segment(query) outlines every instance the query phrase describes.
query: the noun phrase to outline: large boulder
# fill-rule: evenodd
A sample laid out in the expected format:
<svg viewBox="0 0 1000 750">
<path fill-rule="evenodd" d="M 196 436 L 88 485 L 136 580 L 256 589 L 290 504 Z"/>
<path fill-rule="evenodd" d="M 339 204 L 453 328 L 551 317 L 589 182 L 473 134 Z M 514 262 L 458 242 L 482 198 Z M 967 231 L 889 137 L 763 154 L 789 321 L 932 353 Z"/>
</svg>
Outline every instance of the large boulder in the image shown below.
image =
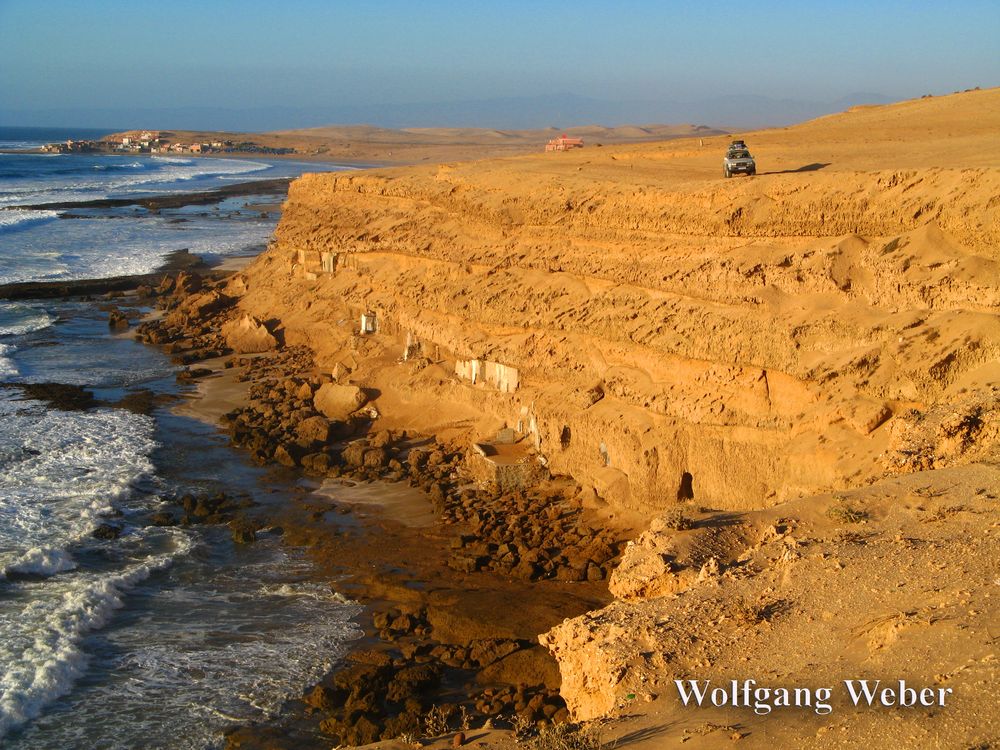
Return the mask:
<svg viewBox="0 0 1000 750">
<path fill-rule="evenodd" d="M 222 325 L 221 332 L 229 347 L 238 354 L 260 353 L 272 350 L 276 347 L 277 342 L 264 323 L 249 314 Z"/>
<path fill-rule="evenodd" d="M 317 390 L 313 397 L 313 403 L 316 410 L 331 420 L 338 421 L 345 421 L 355 411 L 361 407 L 367 402 L 367 398 L 362 390 L 357 386 L 326 383 Z"/>
</svg>

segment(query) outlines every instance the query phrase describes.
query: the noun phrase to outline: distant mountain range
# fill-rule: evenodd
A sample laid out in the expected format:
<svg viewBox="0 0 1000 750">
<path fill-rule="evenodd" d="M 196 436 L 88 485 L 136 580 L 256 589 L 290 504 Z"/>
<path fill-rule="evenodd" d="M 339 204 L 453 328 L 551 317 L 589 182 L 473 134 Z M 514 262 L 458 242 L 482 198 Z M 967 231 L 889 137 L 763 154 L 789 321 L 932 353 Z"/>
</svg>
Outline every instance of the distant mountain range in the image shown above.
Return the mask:
<svg viewBox="0 0 1000 750">
<path fill-rule="evenodd" d="M 558 128 L 594 124 L 615 126 L 632 123 L 693 123 L 733 129 L 785 125 L 840 111 L 856 105 L 888 103 L 894 99 L 874 93 L 856 93 L 830 101 L 806 101 L 735 94 L 688 101 L 610 101 L 568 94 L 446 102 L 353 106 L 319 102 L 309 107 L 272 106 L 237 109 L 214 107 L 127 108 L 69 108 L 38 110 L 5 110 L 0 113 L 0 125 L 103 127 L 122 129 L 149 127 L 175 129 L 257 132 L 315 127 L 326 125 L 364 123 L 386 128 L 459 127 L 514 129 Z"/>
</svg>

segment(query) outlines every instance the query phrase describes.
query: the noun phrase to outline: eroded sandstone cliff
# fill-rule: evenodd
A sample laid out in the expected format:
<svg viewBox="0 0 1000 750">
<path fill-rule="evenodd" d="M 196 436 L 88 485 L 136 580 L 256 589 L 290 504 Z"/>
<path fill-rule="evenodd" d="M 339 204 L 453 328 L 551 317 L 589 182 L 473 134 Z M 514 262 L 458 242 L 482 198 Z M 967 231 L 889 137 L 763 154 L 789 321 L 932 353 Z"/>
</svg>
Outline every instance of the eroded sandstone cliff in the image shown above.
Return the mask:
<svg viewBox="0 0 1000 750">
<path fill-rule="evenodd" d="M 856 112 L 747 137 L 760 163 L 758 178 L 722 180 L 718 164 L 724 139 L 582 150 L 572 153 L 349 174 L 309 174 L 293 183 L 273 245 L 236 283 L 245 310 L 263 320 L 275 319 L 288 343 L 305 342 L 337 379 L 374 389 L 380 417 L 388 424 L 480 438 L 505 425 L 529 435 L 553 473 L 572 475 L 595 498 L 649 515 L 691 497 L 722 509 L 758 508 L 821 491 L 853 487 L 913 467 L 913 413 L 953 402 L 988 422 L 996 407 L 980 387 L 995 375 L 999 336 L 1000 169 L 983 159 L 985 134 L 1000 128 L 998 92 L 989 91 Z M 504 365 L 516 373 L 516 390 L 461 378 L 455 364 L 472 361 Z M 358 336 L 359 315 L 368 310 L 378 318 L 378 334 Z M 970 448 L 958 442 L 944 462 L 962 462 Z M 949 137 L 948 130 L 962 121 L 969 137 Z"/>
</svg>

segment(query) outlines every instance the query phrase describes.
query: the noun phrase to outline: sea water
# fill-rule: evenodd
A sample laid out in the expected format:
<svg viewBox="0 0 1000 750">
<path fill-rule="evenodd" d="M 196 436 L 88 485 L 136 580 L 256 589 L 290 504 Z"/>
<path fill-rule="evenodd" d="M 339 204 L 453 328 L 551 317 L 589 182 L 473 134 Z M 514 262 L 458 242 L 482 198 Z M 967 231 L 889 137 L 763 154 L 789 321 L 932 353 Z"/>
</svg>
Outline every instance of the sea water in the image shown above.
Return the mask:
<svg viewBox="0 0 1000 750">
<path fill-rule="evenodd" d="M 138 388 L 169 396 L 176 392 L 173 366 L 161 352 L 109 332 L 105 315 L 90 304 L 72 301 L 0 302 L 0 746 L 12 748 L 217 748 L 226 727 L 268 718 L 336 662 L 359 632 L 352 620 L 358 608 L 335 593 L 337 584 L 319 576 L 302 551 L 284 546 L 277 533 L 263 533 L 254 545 L 234 546 L 225 527 L 152 527 L 142 520 L 166 496 L 202 491 L 244 492 L 266 502 L 283 502 L 287 491 L 229 447 L 217 430 L 158 407 L 150 416 L 107 405 L 84 411 L 64 411 L 24 396 L 12 383 L 55 382 L 87 386 L 106 404 Z M 0 211 L 0 282 L 91 277 L 153 271 L 168 252 L 183 248 L 209 256 L 252 252 L 266 243 L 276 219 L 232 198 L 217 205 L 151 213 L 126 209 L 91 210 L 84 218 L 59 218 L 61 211 Z M 291 175 L 304 166 L 253 160 L 0 154 L 0 206 L 205 189 L 231 181 Z M 109 520 L 123 529 L 117 539 L 97 539 L 92 531 Z"/>
</svg>

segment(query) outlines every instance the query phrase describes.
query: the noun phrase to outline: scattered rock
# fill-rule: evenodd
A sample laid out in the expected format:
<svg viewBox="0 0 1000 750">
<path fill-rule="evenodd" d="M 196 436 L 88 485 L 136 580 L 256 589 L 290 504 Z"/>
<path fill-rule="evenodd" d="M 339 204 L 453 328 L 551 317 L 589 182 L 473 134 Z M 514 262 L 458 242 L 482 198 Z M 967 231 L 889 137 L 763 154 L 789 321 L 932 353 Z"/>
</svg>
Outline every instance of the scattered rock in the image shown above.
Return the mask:
<svg viewBox="0 0 1000 750">
<path fill-rule="evenodd" d="M 229 523 L 232 540 L 238 544 L 250 544 L 255 542 L 257 538 L 256 533 L 256 527 L 245 520 L 234 520 Z"/>
<path fill-rule="evenodd" d="M 307 418 L 298 424 L 296 428 L 296 433 L 300 439 L 309 443 L 326 443 L 330 440 L 331 434 L 331 426 L 329 420 L 323 416 L 319 415 Z"/>
<path fill-rule="evenodd" d="M 122 527 L 114 524 L 101 523 L 91 534 L 98 539 L 107 540 L 117 539 L 121 534 L 123 530 Z"/>
<path fill-rule="evenodd" d="M 152 514 L 149 518 L 151 524 L 155 526 L 172 526 L 176 524 L 176 520 L 173 514 L 168 511 L 159 511 Z"/>
<path fill-rule="evenodd" d="M 113 330 L 125 330 L 129 328 L 129 321 L 125 314 L 116 305 L 109 310 L 108 316 L 109 328 Z"/>
</svg>

